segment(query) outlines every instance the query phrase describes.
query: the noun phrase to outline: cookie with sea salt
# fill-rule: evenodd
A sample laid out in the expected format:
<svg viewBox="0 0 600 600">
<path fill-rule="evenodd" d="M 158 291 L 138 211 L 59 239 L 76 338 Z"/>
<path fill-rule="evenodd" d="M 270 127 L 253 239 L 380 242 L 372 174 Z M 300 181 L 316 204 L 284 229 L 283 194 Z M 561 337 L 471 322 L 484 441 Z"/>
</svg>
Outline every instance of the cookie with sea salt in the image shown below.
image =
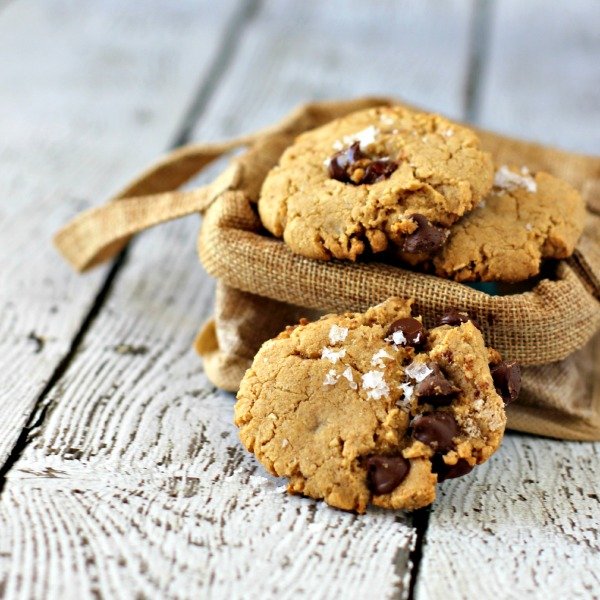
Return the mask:
<svg viewBox="0 0 600 600">
<path fill-rule="evenodd" d="M 585 217 L 585 205 L 579 193 L 566 182 L 544 172 L 532 174 L 525 168 L 519 169 L 502 166 L 497 171 L 492 191 L 476 209 L 464 217 L 452 227 L 448 241 L 433 260 L 436 273 L 440 276 L 462 281 L 493 281 L 516 282 L 527 279 L 539 273 L 542 260 L 547 258 L 562 259 L 571 255 L 583 230 Z"/>
<path fill-rule="evenodd" d="M 467 315 L 454 309 L 445 315 L 442 324 L 427 331 L 420 318 L 411 317 L 411 302 L 393 298 L 364 312 L 328 315 L 315 322 L 291 327 L 262 346 L 241 383 L 234 411 L 242 442 L 273 475 L 289 478 L 288 491 L 316 498 L 342 509 L 364 512 L 368 503 L 387 508 L 412 510 L 429 504 L 435 499 L 436 482 L 466 474 L 491 456 L 501 442 L 505 426 L 504 404 L 518 395 L 521 377 L 517 364 L 502 362 L 497 352 L 486 348 L 480 331 Z"/>
<path fill-rule="evenodd" d="M 412 111 L 402 107 L 381 107 L 357 112 L 300 135 L 283 154 L 278 165 L 271 170 L 263 184 L 257 208 L 264 226 L 274 235 L 282 238 L 294 252 L 311 258 L 326 260 L 333 258 L 354 260 L 365 252 L 378 253 L 390 249 L 399 257 L 426 257 L 443 245 L 447 236 L 447 228 L 472 209 L 492 187 L 493 167 L 490 155 L 481 150 L 475 133 L 437 115 Z"/>
</svg>

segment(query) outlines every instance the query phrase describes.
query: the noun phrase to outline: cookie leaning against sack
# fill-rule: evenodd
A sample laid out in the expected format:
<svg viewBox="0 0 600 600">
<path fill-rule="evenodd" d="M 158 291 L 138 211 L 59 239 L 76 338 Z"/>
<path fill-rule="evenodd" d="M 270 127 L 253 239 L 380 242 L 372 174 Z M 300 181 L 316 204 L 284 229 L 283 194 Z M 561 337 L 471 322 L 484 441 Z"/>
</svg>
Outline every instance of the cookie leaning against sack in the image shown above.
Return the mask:
<svg viewBox="0 0 600 600">
<path fill-rule="evenodd" d="M 365 312 L 326 316 L 318 321 L 291 327 L 262 346 L 241 382 L 234 411 L 242 442 L 273 475 L 289 478 L 288 491 L 320 499 L 338 508 L 363 512 L 369 503 L 387 508 L 415 509 L 432 503 L 437 482 L 465 474 L 491 456 L 501 442 L 505 426 L 504 403 L 518 396 L 521 375 L 515 363 L 501 363 L 498 353 L 485 347 L 481 333 L 465 314 L 453 310 L 445 315 L 442 325 L 426 331 L 420 320 L 411 317 L 410 302 L 393 298 Z"/>
<path fill-rule="evenodd" d="M 493 190 L 476 209 L 453 226 L 448 241 L 433 261 L 437 275 L 461 281 L 495 281 L 516 282 L 538 275 L 542 259 L 547 258 L 563 259 L 571 255 L 583 230 L 585 217 L 585 205 L 579 193 L 566 182 L 544 172 L 532 174 L 526 169 L 517 170 L 502 166 L 497 170 Z"/>
<path fill-rule="evenodd" d="M 445 242 L 448 227 L 464 214 L 470 211 L 492 187 L 493 167 L 490 155 L 480 149 L 477 136 L 470 130 L 436 115 L 411 111 L 401 107 L 381 107 L 357 112 L 300 135 L 283 154 L 278 165 L 271 170 L 263 183 L 258 208 L 263 225 L 277 237 L 282 237 L 294 252 L 311 258 L 327 260 L 333 258 L 354 260 L 366 251 L 383 252 L 391 242 L 394 249 L 406 254 L 427 255 Z"/>
</svg>

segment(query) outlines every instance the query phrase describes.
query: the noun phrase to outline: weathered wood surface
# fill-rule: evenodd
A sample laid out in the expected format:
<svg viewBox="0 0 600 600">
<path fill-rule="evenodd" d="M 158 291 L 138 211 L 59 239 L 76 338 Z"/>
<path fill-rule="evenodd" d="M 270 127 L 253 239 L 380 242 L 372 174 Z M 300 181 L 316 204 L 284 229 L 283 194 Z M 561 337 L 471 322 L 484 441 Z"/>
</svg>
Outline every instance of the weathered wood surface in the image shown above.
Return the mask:
<svg viewBox="0 0 600 600">
<path fill-rule="evenodd" d="M 598 528 L 600 511 L 599 444 L 561 442 L 511 434 L 504 439 L 502 449 L 490 463 L 480 466 L 476 477 L 446 482 L 431 514 L 417 586 L 417 598 L 597 598 L 600 593 L 600 536 Z"/>
<path fill-rule="evenodd" d="M 193 218 L 146 233 L 137 241 L 62 376 L 43 399 L 46 413 L 9 472 L 0 500 L 0 589 L 7 598 L 166 597 L 405 597 L 409 590 L 411 545 L 416 529 L 408 516 L 371 510 L 364 518 L 345 514 L 306 499 L 288 497 L 240 447 L 231 419 L 233 398 L 210 387 L 190 347 L 197 325 L 209 313 L 213 287 L 197 264 L 194 245 L 198 222 Z M 369 12 L 361 2 L 299 3 L 290 1 L 251 5 L 235 39 L 219 51 L 220 74 L 196 100 L 200 115 L 193 137 L 213 140 L 266 125 L 299 102 L 310 98 L 392 93 L 458 117 L 480 112 L 476 100 L 487 95 L 467 93 L 473 67 L 470 4 L 413 3 L 394 12 L 390 1 Z M 584 567 L 598 573 L 598 536 L 593 520 L 597 505 L 598 446 L 552 442 L 513 435 L 496 458 L 466 479 L 447 483 L 431 514 L 415 595 L 420 598 L 519 597 L 542 590 L 546 597 L 572 597 L 566 583 Z M 135 130 L 122 128 L 134 92 L 126 89 L 101 126 L 114 127 L 112 143 L 104 139 L 53 168 L 63 183 L 53 194 L 57 207 L 73 185 L 86 202 L 96 202 L 98 188 L 112 189 L 144 161 L 169 142 L 157 134 L 128 157 L 127 149 Z M 64 281 L 77 288 L 70 298 L 87 294 L 89 307 L 103 273 L 91 281 L 76 280 L 39 241 L 36 274 L 43 269 L 59 293 Z M 67 345 L 86 311 L 60 294 L 56 302 L 74 315 L 71 330 L 57 317 L 56 332 Z M 24 300 L 47 302 L 47 291 L 32 286 L 33 274 L 17 289 Z M 46 222 L 49 202 L 35 212 L 30 225 L 48 237 L 56 224 Z M 142 44 L 129 52 L 134 82 L 149 50 Z M 26 396 L 16 382 L 2 387 L 2 407 Z M 182 119 L 186 103 L 155 108 L 168 114 L 171 129 Z M 122 27 L 156 23 L 132 7 Z M 569 589 L 592 597 L 593 572 Z M 27 28 L 31 14 L 18 13 L 9 28 Z M 155 33 L 156 52 L 178 48 Z M 93 161 L 106 160 L 103 175 L 94 176 Z M 0 34 L 9 10 L 26 10 L 17 5 L 0 12 Z M 26 356 L 20 368 L 37 373 L 37 366 Z M 192 9 L 183 15 L 183 28 L 198 14 Z M 215 33 L 195 47 L 199 57 Z M 38 2 L 26 11 L 62 5 Z M 82 39 L 75 26 L 61 35 Z M 72 117 L 85 122 L 89 114 L 83 110 Z M 157 86 L 152 79 L 140 94 Z M 172 102 L 167 89 L 160 102 Z M 93 88 L 82 86 L 93 101 Z M 7 434 L 21 426 L 14 421 Z"/>
<path fill-rule="evenodd" d="M 396 95 L 410 102 L 438 110 L 455 117 L 463 117 L 468 66 L 471 8 L 459 0 L 444 3 L 420 2 L 398 4 L 392 0 L 380 1 L 368 8 L 362 0 L 287 2 L 265 1 L 258 16 L 243 33 L 237 55 L 208 106 L 205 118 L 200 120 L 193 136 L 202 140 L 231 136 L 270 124 L 299 104 L 312 99 L 356 97 L 367 95 Z M 423 47 L 423 39 L 427 39 L 427 51 Z"/>
<path fill-rule="evenodd" d="M 48 380 L 67 353 L 107 274 L 106 267 L 81 278 L 73 274 L 51 247 L 51 237 L 60 225 L 83 208 L 97 203 L 115 191 L 132 173 L 149 163 L 173 141 L 202 78 L 207 76 L 236 3 L 224 1 L 219 12 L 206 16 L 195 2 L 178 2 L 176 9 L 168 2 L 154 1 L 145 3 L 143 13 L 119 1 L 86 3 L 75 8 L 70 1 L 14 2 L 0 10 L 0 84 L 0 371 L 4 383 L 0 389 L 0 465 L 4 463 Z"/>
</svg>

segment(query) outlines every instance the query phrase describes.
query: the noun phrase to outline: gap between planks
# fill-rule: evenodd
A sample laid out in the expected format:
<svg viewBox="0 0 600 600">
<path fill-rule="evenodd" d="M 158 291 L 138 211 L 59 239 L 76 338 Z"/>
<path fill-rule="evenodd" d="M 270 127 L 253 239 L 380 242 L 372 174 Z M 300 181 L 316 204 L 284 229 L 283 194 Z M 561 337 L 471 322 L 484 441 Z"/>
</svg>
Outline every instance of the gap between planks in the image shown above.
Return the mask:
<svg viewBox="0 0 600 600">
<path fill-rule="evenodd" d="M 465 85 L 465 95 L 463 111 L 463 119 L 469 123 L 476 123 L 480 112 L 482 83 L 489 57 L 491 23 L 493 16 L 493 0 L 475 0 L 472 9 L 472 14 L 468 62 Z M 412 523 L 416 533 L 415 545 L 409 555 L 410 577 L 408 600 L 415 600 L 416 596 L 422 558 L 431 514 L 435 509 L 434 505 L 414 512 L 412 519 Z"/>
<path fill-rule="evenodd" d="M 0 470 L 0 497 L 4 489 L 9 472 L 22 455 L 30 440 L 31 432 L 42 426 L 49 404 L 49 394 L 68 369 L 82 342 L 108 298 L 122 268 L 126 262 L 128 250 L 127 246 L 114 261 L 80 327 L 75 334 L 66 355 L 61 359 L 35 401 L 30 415 L 19 435 L 12 450 Z M 206 76 L 201 82 L 167 149 L 173 150 L 187 143 L 190 139 L 193 127 L 204 111 L 227 67 L 234 57 L 242 31 L 260 10 L 260 0 L 248 0 L 232 15 L 221 44 L 216 53 L 215 58 Z M 13 0 L 0 0 L 0 11 Z"/>
</svg>

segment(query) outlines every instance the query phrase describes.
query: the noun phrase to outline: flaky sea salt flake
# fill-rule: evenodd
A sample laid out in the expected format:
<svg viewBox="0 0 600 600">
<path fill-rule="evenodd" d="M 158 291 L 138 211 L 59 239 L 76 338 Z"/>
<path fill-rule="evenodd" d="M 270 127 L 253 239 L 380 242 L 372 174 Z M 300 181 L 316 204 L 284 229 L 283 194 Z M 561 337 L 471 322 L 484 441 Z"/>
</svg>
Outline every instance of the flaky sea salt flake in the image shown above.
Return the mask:
<svg viewBox="0 0 600 600">
<path fill-rule="evenodd" d="M 352 371 L 351 367 L 348 366 L 342 373 L 342 377 L 343 377 L 348 380 L 349 384 L 350 389 L 357 389 L 358 385 L 357 384 L 354 380 Z"/>
<path fill-rule="evenodd" d="M 376 400 L 385 397 L 389 394 L 389 388 L 381 371 L 369 371 L 362 375 L 362 382 L 363 388 L 367 390 L 367 396 L 372 399 Z"/>
<path fill-rule="evenodd" d="M 413 362 L 405 368 L 405 374 L 411 378 L 418 382 L 422 381 L 429 375 L 434 371 L 424 363 L 417 362 Z"/>
<path fill-rule="evenodd" d="M 380 368 L 384 368 L 385 364 L 382 359 L 390 359 L 393 357 L 387 353 L 385 349 L 381 349 L 376 353 L 374 354 L 371 360 L 371 364 Z"/>
<path fill-rule="evenodd" d="M 413 395 L 414 391 L 414 387 L 410 382 L 407 382 L 400 384 L 400 390 L 401 388 L 404 394 L 404 401 L 408 403 L 411 399 Z"/>
<path fill-rule="evenodd" d="M 323 383 L 323 385 L 335 385 L 338 381 L 340 377 L 340 375 L 334 370 L 336 369 L 330 369 L 326 374 Z"/>
<path fill-rule="evenodd" d="M 331 328 L 329 332 L 329 337 L 330 343 L 334 345 L 339 342 L 343 342 L 346 338 L 348 334 L 349 330 L 348 328 L 339 326 L 334 324 Z"/>
<path fill-rule="evenodd" d="M 506 165 L 502 165 L 497 171 L 494 178 L 494 186 L 498 188 L 510 191 L 520 187 L 525 189 L 531 193 L 535 193 L 537 190 L 537 184 L 534 179 L 529 173 L 528 169 L 525 171 L 521 169 L 521 175 L 510 170 Z"/>
<path fill-rule="evenodd" d="M 334 364 L 336 364 L 340 359 L 344 357 L 346 353 L 346 349 L 344 348 L 337 350 L 328 347 L 324 347 L 322 350 L 321 358 L 327 360 L 328 360 Z"/>
<path fill-rule="evenodd" d="M 380 131 L 379 129 L 372 125 L 370 125 L 364 129 L 353 134 L 342 137 L 343 144 L 350 145 L 358 140 L 359 146 L 361 150 L 365 150 L 370 145 L 374 143 Z"/>
<path fill-rule="evenodd" d="M 405 345 L 407 341 L 402 331 L 399 330 L 394 332 L 389 336 L 384 341 L 391 342 L 396 346 Z"/>
</svg>

